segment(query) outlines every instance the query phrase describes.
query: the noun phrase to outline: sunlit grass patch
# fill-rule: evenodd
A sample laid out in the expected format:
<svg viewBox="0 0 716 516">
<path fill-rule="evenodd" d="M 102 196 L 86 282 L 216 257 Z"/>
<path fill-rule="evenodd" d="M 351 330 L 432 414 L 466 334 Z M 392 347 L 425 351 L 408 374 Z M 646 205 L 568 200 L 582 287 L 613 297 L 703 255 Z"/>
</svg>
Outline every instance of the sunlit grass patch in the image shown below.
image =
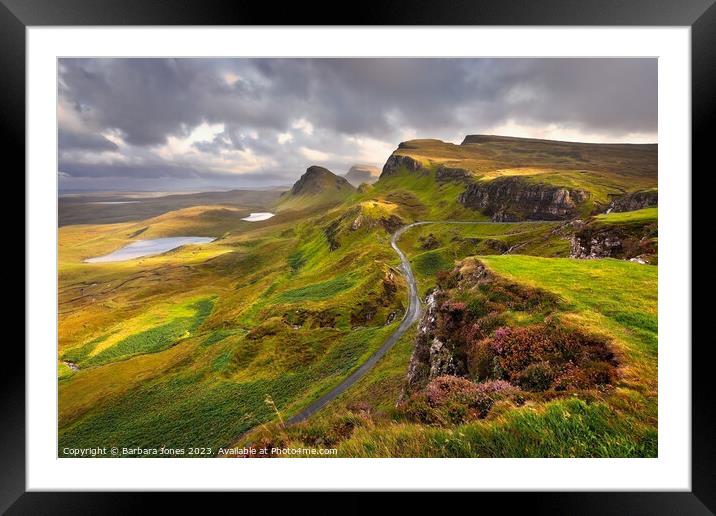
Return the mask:
<svg viewBox="0 0 716 516">
<path fill-rule="evenodd" d="M 91 340 L 83 345 L 69 349 L 62 354 L 62 359 L 75 363 L 79 363 L 85 360 L 90 355 L 97 345 L 107 339 L 108 335 L 101 335 L 101 336 Z"/>
<path fill-rule="evenodd" d="M 328 280 L 298 288 L 282 292 L 276 296 L 276 301 L 281 302 L 294 302 L 304 300 L 321 300 L 329 298 L 353 287 L 356 283 L 355 279 L 349 275 L 344 275 Z"/>
<path fill-rule="evenodd" d="M 651 207 L 649 208 L 644 208 L 639 210 L 623 212 L 614 212 L 596 215 L 595 220 L 602 222 L 615 224 L 616 223 L 637 223 L 656 222 L 658 219 L 658 207 Z"/>
<path fill-rule="evenodd" d="M 58 362 L 58 380 L 62 380 L 66 379 L 70 377 L 74 374 L 74 371 L 66 364 L 62 362 Z"/>
<path fill-rule="evenodd" d="M 276 376 L 239 382 L 225 377 L 206 377 L 188 372 L 175 374 L 146 383 L 118 399 L 60 430 L 60 447 L 73 446 L 92 438 L 117 446 L 211 446 L 228 445 L 244 431 L 276 416 L 274 410 L 265 404 L 266 396 L 271 396 L 277 409 L 288 415 L 311 401 L 337 384 L 381 344 L 386 336 L 396 328 L 393 326 L 360 330 L 342 337 L 329 352 L 313 365 Z M 217 356 L 212 366 L 217 373 L 228 367 L 232 359 L 228 351 Z"/>
<path fill-rule="evenodd" d="M 190 336 L 203 322 L 210 313 L 214 303 L 213 297 L 194 302 L 188 306 L 194 310 L 194 314 L 189 317 L 178 317 L 168 322 L 128 336 L 118 342 L 112 346 L 104 349 L 98 353 L 80 360 L 82 367 L 90 367 L 104 364 L 133 356 L 138 354 L 153 353 L 163 350 L 175 343 L 178 339 Z"/>
</svg>

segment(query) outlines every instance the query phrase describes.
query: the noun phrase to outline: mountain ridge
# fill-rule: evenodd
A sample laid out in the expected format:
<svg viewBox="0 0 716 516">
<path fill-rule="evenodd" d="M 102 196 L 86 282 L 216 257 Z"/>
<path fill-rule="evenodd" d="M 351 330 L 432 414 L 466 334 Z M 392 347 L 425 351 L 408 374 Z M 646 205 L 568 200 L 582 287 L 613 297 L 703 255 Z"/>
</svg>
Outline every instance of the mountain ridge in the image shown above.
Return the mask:
<svg viewBox="0 0 716 516">
<path fill-rule="evenodd" d="M 413 184 L 430 185 L 435 195 L 439 194 L 447 184 L 459 185 L 463 191 L 452 198 L 442 197 L 442 202 L 460 204 L 466 208 L 491 217 L 494 221 L 545 220 L 567 220 L 604 212 L 618 198 L 639 191 L 657 188 L 658 144 L 612 144 L 569 142 L 491 135 L 467 135 L 459 145 L 435 139 L 418 139 L 401 142 L 386 161 L 377 186 L 392 184 L 404 190 L 414 190 Z"/>
</svg>

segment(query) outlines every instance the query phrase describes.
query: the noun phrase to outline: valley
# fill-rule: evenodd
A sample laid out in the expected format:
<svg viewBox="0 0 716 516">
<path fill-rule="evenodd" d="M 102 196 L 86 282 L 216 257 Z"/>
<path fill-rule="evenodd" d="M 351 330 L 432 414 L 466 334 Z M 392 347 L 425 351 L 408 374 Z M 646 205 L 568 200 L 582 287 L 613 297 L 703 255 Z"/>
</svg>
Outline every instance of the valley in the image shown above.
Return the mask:
<svg viewBox="0 0 716 516">
<path fill-rule="evenodd" d="M 59 450 L 98 442 L 117 447 L 265 447 L 269 445 L 337 448 L 339 457 L 649 457 L 657 454 L 657 272 L 658 254 L 656 145 L 582 144 L 472 134 L 460 146 L 431 139 L 402 142 L 378 173 L 366 165 L 357 166 L 344 178 L 321 166 L 311 166 L 289 191 L 235 191 L 136 198 L 126 195 L 84 197 L 60 202 L 58 328 Z M 192 237 L 202 240 L 116 261 L 95 260 L 143 243 Z"/>
</svg>

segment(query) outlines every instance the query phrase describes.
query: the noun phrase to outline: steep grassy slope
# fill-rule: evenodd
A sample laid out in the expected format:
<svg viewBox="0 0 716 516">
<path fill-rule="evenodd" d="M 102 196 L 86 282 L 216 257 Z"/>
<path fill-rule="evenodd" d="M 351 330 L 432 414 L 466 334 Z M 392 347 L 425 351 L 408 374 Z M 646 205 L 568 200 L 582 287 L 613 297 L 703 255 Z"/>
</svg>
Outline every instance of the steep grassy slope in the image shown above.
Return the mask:
<svg viewBox="0 0 716 516">
<path fill-rule="evenodd" d="M 414 172 L 402 167 L 387 176 L 382 176 L 378 182 L 372 185 L 372 189 L 361 195 L 360 199 L 373 199 L 388 203 L 394 204 L 400 208 L 396 214 L 407 222 L 422 220 L 488 220 L 488 218 L 477 211 L 466 208 L 456 201 L 465 189 L 465 185 L 460 183 L 439 181 L 435 167 Z"/>
</svg>

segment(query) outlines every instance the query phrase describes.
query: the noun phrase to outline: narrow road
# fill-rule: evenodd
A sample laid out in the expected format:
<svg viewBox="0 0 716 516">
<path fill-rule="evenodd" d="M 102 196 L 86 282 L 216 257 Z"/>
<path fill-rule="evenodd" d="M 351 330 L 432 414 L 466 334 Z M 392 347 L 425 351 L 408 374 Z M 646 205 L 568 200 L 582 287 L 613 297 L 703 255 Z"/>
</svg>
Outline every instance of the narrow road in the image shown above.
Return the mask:
<svg viewBox="0 0 716 516">
<path fill-rule="evenodd" d="M 495 222 L 487 221 L 472 222 L 468 221 L 420 221 L 402 227 L 393 233 L 391 240 L 391 246 L 399 256 L 403 273 L 408 284 L 408 307 L 400 325 L 374 354 L 369 357 L 360 367 L 333 389 L 287 420 L 285 424 L 290 425 L 304 421 L 355 383 L 367 373 L 397 342 L 420 316 L 420 300 L 413 272 L 408 259 L 398 246 L 397 241 L 404 232 L 415 226 L 429 224 L 496 224 Z"/>
<path fill-rule="evenodd" d="M 397 244 L 398 239 L 407 229 L 424 222 L 419 222 L 402 227 L 393 233 L 391 240 L 391 246 L 399 256 L 403 273 L 408 284 L 408 306 L 400 325 L 374 354 L 369 357 L 360 367 L 338 385 L 304 409 L 287 420 L 286 424 L 291 425 L 305 420 L 328 403 L 333 400 L 366 374 L 397 342 L 414 322 L 420 317 L 420 301 L 414 276 L 409 261 Z"/>
</svg>

